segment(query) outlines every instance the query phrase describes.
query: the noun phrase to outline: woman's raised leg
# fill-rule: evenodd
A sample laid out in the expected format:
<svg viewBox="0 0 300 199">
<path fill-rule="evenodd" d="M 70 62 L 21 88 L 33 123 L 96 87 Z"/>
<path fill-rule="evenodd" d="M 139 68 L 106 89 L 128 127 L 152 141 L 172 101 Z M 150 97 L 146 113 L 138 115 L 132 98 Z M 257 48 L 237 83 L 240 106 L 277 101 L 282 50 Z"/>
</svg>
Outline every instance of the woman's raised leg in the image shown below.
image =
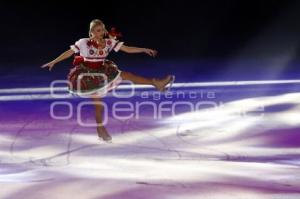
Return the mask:
<svg viewBox="0 0 300 199">
<path fill-rule="evenodd" d="M 170 75 L 168 75 L 165 77 L 161 79 L 155 78 L 146 78 L 142 76 L 137 75 L 130 72 L 122 71 L 121 74 L 122 79 L 124 80 L 128 80 L 134 83 L 135 84 L 147 84 L 152 85 L 160 91 L 162 91 L 163 92 L 168 83 L 169 83 L 173 80 L 174 76 Z"/>
</svg>

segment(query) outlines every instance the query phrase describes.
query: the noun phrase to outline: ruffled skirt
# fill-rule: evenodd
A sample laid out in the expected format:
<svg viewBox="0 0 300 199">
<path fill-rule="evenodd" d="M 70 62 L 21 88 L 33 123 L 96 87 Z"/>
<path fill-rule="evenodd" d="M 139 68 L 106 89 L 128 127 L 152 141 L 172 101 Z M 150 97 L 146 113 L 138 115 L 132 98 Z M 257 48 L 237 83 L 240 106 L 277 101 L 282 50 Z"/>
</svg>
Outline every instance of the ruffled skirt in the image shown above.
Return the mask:
<svg viewBox="0 0 300 199">
<path fill-rule="evenodd" d="M 90 63 L 86 62 L 82 62 L 75 65 L 70 71 L 67 77 L 69 84 L 68 88 L 70 93 L 81 96 L 92 96 L 90 95 L 104 96 L 110 91 L 119 85 L 122 81 L 121 74 L 121 70 L 118 69 L 117 65 L 113 62 L 109 60 L 105 60 L 104 62 Z"/>
</svg>

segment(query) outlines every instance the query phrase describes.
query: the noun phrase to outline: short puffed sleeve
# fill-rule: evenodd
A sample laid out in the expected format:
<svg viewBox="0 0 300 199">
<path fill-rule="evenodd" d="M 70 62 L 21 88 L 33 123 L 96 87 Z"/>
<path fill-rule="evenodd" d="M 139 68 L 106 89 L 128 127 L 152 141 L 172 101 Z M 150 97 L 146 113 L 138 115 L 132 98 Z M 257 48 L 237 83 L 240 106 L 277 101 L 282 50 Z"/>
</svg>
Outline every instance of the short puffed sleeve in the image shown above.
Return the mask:
<svg viewBox="0 0 300 199">
<path fill-rule="evenodd" d="M 115 52 L 118 52 L 124 43 L 124 42 L 119 41 L 114 39 L 109 39 L 108 38 L 107 43 L 109 47 L 109 48 L 110 53 L 113 49 Z"/>
<path fill-rule="evenodd" d="M 86 43 L 86 39 L 79 39 L 79 40 L 75 42 L 75 44 L 70 46 L 70 50 L 71 49 L 76 53 L 80 52 L 83 48 L 84 44 Z"/>
</svg>

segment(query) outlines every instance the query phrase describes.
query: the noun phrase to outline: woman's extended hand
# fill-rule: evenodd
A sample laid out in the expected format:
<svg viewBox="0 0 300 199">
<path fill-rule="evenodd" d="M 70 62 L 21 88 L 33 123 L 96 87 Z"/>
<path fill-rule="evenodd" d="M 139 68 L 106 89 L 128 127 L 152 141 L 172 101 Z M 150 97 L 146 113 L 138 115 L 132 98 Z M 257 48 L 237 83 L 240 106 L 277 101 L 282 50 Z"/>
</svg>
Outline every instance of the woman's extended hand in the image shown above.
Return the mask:
<svg viewBox="0 0 300 199">
<path fill-rule="evenodd" d="M 156 50 L 150 49 L 145 49 L 144 52 L 149 55 L 153 57 L 155 57 L 156 56 L 158 52 Z"/>
<path fill-rule="evenodd" d="M 49 67 L 49 71 L 51 71 L 55 64 L 52 60 L 51 62 L 45 64 L 40 67 L 43 68 Z"/>
</svg>

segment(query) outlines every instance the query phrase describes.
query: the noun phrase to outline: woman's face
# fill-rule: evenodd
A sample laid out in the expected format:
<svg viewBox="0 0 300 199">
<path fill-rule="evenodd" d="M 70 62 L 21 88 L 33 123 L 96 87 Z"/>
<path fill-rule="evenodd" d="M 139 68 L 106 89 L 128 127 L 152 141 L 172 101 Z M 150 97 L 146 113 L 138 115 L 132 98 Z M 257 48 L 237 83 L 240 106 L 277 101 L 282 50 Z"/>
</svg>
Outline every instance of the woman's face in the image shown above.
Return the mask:
<svg viewBox="0 0 300 199">
<path fill-rule="evenodd" d="M 105 35 L 106 34 L 104 26 L 100 25 L 98 25 L 94 27 L 92 33 L 94 37 L 99 38 L 103 38 Z"/>
</svg>

